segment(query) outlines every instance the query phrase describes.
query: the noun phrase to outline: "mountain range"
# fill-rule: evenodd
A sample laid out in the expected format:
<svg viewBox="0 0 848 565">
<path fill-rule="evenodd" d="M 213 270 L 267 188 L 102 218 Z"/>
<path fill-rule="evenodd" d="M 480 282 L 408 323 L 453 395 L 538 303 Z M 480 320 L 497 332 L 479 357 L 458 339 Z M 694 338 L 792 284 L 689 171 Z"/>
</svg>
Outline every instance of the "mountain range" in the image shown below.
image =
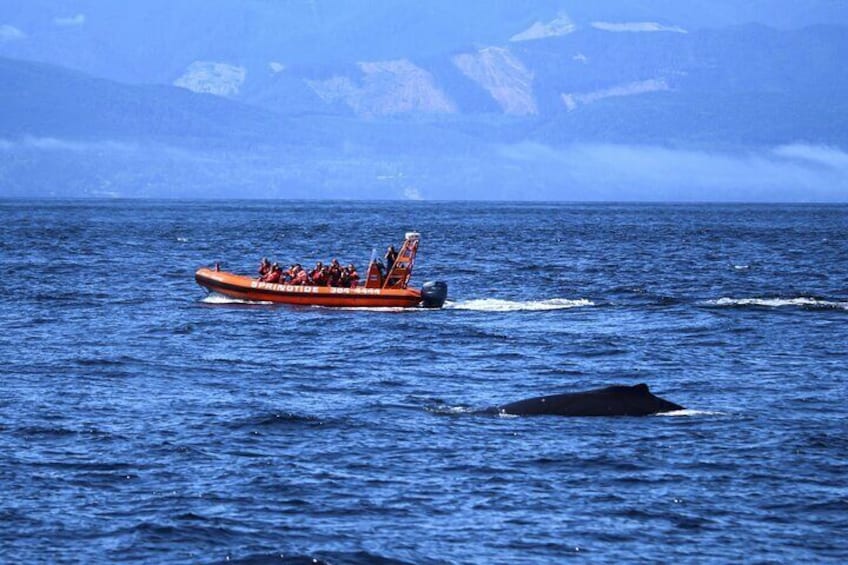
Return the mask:
<svg viewBox="0 0 848 565">
<path fill-rule="evenodd" d="M 384 2 L 375 7 L 344 2 L 184 1 L 176 3 L 51 2 L 38 0 L 0 6 L 0 196 L 87 196 L 495 199 L 580 200 L 845 200 L 848 195 L 848 79 L 840 67 L 848 54 L 848 11 L 841 3 L 811 1 L 804 11 L 784 2 L 752 2 L 743 10 L 724 2 L 692 2 L 687 9 L 663 0 L 629 3 L 604 0 L 588 7 L 565 2 L 469 2 L 457 7 L 445 2 Z M 747 14 L 760 20 L 744 23 Z"/>
</svg>

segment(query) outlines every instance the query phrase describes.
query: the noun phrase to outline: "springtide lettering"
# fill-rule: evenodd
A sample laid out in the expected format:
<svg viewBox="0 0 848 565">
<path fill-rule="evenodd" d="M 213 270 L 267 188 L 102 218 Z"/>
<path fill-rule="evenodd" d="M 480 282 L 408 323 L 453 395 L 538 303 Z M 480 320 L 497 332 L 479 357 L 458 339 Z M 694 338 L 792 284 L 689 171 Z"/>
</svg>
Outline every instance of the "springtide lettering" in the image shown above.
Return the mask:
<svg viewBox="0 0 848 565">
<path fill-rule="evenodd" d="M 259 281 L 251 281 L 251 288 L 281 292 L 312 294 L 318 294 L 321 287 L 311 286 L 299 286 L 270 283 Z M 381 295 L 381 289 L 358 287 L 353 288 L 329 287 L 330 294 L 377 295 Z"/>
</svg>

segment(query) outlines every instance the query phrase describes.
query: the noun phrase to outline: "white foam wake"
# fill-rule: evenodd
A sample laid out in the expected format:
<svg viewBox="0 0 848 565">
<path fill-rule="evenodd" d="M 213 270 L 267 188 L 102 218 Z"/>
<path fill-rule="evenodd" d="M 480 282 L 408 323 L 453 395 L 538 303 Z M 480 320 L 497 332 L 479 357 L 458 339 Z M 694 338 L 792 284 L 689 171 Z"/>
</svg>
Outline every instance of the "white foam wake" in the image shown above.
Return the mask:
<svg viewBox="0 0 848 565">
<path fill-rule="evenodd" d="M 720 416 L 726 414 L 722 412 L 691 409 L 684 409 L 668 412 L 655 414 L 654 416 L 661 417 L 676 417 L 699 416 Z"/>
<path fill-rule="evenodd" d="M 253 301 L 234 298 L 215 293 L 210 293 L 200 301 L 207 304 L 235 304 L 268 305 L 273 303 L 269 301 Z"/>
<path fill-rule="evenodd" d="M 594 306 L 592 301 L 585 299 L 569 299 L 557 298 L 535 301 L 513 301 L 490 298 L 486 299 L 479 299 L 457 302 L 449 302 L 444 305 L 446 309 L 466 310 L 490 312 L 540 311 L 567 309 L 579 307 Z"/>
<path fill-rule="evenodd" d="M 359 311 L 383 313 L 400 312 L 405 313 L 410 312 L 431 311 L 435 311 L 435 309 L 431 309 L 414 307 L 367 307 L 363 306 L 353 307 L 323 306 L 319 305 L 312 305 L 311 308 L 339 311 L 352 312 Z"/>
<path fill-rule="evenodd" d="M 728 298 L 727 297 L 714 300 L 709 300 L 704 303 L 709 306 L 731 307 L 744 306 L 767 307 L 771 308 L 788 307 L 795 307 L 848 310 L 848 302 L 820 300 L 812 297 L 782 298 Z"/>
</svg>

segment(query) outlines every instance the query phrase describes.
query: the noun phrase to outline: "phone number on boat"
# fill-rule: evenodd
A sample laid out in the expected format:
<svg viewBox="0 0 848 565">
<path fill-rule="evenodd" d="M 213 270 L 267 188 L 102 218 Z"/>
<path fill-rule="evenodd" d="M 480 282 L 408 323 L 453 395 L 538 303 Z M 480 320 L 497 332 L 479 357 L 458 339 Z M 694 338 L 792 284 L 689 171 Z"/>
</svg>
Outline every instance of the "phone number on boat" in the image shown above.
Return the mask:
<svg viewBox="0 0 848 565">
<path fill-rule="evenodd" d="M 304 286 L 284 285 L 259 281 L 251 281 L 251 288 L 258 289 L 269 290 L 279 292 L 308 293 L 318 294 L 321 287 L 311 286 Z M 358 287 L 353 288 L 333 287 L 328 287 L 331 294 L 377 295 L 381 295 L 381 289 Z"/>
</svg>

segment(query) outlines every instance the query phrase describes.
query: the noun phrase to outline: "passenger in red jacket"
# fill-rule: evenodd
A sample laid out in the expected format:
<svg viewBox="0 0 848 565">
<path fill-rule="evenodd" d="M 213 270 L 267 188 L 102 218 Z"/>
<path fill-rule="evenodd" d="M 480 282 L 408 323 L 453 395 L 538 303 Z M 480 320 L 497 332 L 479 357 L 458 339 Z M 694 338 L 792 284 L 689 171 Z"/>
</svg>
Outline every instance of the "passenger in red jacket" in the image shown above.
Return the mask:
<svg viewBox="0 0 848 565">
<path fill-rule="evenodd" d="M 328 267 L 322 267 L 321 269 L 317 269 L 313 273 L 312 278 L 314 286 L 327 286 L 328 278 Z"/>
<path fill-rule="evenodd" d="M 308 277 L 307 273 L 300 264 L 296 264 L 293 271 L 292 284 L 302 286 L 306 285 L 308 281 Z"/>
<path fill-rule="evenodd" d="M 347 268 L 349 284 L 350 288 L 355 288 L 358 286 L 360 277 L 357 272 L 355 267 L 351 262 Z"/>
<path fill-rule="evenodd" d="M 274 263 L 266 274 L 260 279 L 264 282 L 273 283 L 277 283 L 280 281 L 280 277 L 281 271 L 277 263 Z"/>
<path fill-rule="evenodd" d="M 315 266 L 315 267 L 310 274 L 310 278 L 314 281 L 320 274 L 323 268 L 323 263 L 320 261 L 318 261 Z"/>
</svg>

